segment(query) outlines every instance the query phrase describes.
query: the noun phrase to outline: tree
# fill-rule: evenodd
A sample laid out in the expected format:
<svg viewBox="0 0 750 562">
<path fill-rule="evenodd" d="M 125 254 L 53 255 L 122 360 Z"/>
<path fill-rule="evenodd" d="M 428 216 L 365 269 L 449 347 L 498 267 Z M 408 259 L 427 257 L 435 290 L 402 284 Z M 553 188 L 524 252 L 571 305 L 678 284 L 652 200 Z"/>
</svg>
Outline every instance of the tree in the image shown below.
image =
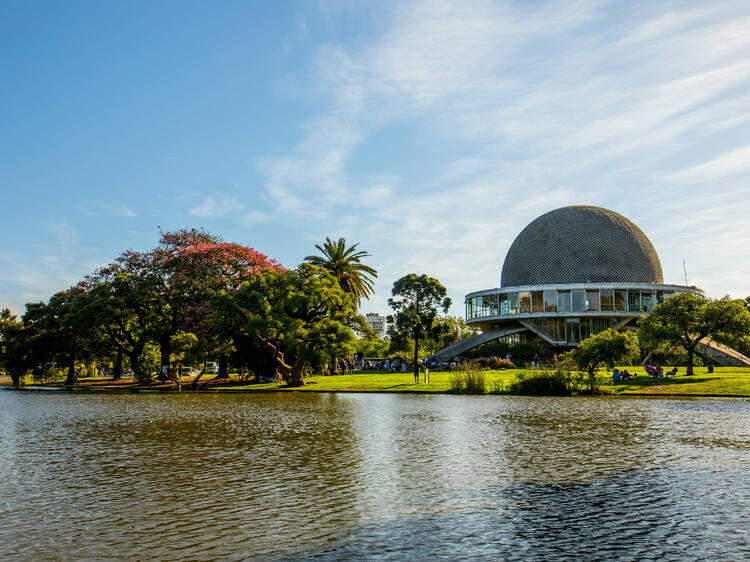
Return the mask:
<svg viewBox="0 0 750 562">
<path fill-rule="evenodd" d="M 228 378 L 228 354 L 234 349 L 231 340 L 217 338 L 218 334 L 211 332 L 211 318 L 210 303 L 212 296 L 222 291 L 234 291 L 245 281 L 260 272 L 283 269 L 279 263 L 248 246 L 225 242 L 220 238 L 201 230 L 185 229 L 180 231 L 162 233 L 159 246 L 151 252 L 154 265 L 163 278 L 170 305 L 169 315 L 165 320 L 159 341 L 162 352 L 162 365 L 169 367 L 170 362 L 172 337 L 180 331 L 197 334 L 205 351 L 211 351 L 220 355 L 218 378 Z"/>
<path fill-rule="evenodd" d="M 593 393 L 597 391 L 599 386 L 598 371 L 601 366 L 611 369 L 619 362 L 629 363 L 637 359 L 640 353 L 637 336 L 634 331 L 627 331 L 619 332 L 609 329 L 585 339 L 585 340 L 567 354 L 575 363 L 580 371 L 585 373 L 584 381 L 588 388 L 589 392 Z"/>
<path fill-rule="evenodd" d="M 711 300 L 692 293 L 683 292 L 670 297 L 655 306 L 649 315 L 640 321 L 639 338 L 646 347 L 656 348 L 666 343 L 682 347 L 687 352 L 687 364 L 686 375 L 692 375 L 695 351 L 699 343 L 706 338 L 711 338 L 721 343 L 730 342 L 734 339 L 747 336 L 750 331 L 750 313 L 742 300 L 732 300 L 727 297 L 716 300 Z"/>
<path fill-rule="evenodd" d="M 385 357 L 388 352 L 390 342 L 388 340 L 382 339 L 374 335 L 370 335 L 357 339 L 355 345 L 355 349 L 357 353 L 361 353 L 363 357 L 374 358 L 380 358 Z"/>
<path fill-rule="evenodd" d="M 337 279 L 341 287 L 344 291 L 353 295 L 358 306 L 373 293 L 373 278 L 377 278 L 377 270 L 360 262 L 363 257 L 370 257 L 369 253 L 363 250 L 357 250 L 358 244 L 347 247 L 345 238 L 341 237 L 334 243 L 328 236 L 323 246 L 316 244 L 315 246 L 324 256 L 308 256 L 304 259 L 310 263 L 326 270 Z"/>
<path fill-rule="evenodd" d="M 365 325 L 365 319 L 358 315 L 354 297 L 342 290 L 337 280 L 325 270 L 304 262 L 296 270 L 272 270 L 257 274 L 233 292 L 223 291 L 213 298 L 211 303 L 215 321 L 227 329 L 233 329 L 270 351 L 283 378 L 288 386 L 302 386 L 305 369 L 325 355 L 347 355 L 354 350 L 354 336 L 351 325 Z"/>
<path fill-rule="evenodd" d="M 18 387 L 31 367 L 31 353 L 30 338 L 32 334 L 31 329 L 26 326 L 13 315 L 9 309 L 2 309 L 0 313 L 0 365 L 11 378 L 13 385 Z"/>
<path fill-rule="evenodd" d="M 67 371 L 65 384 L 72 385 L 77 382 L 76 361 L 92 359 L 96 352 L 100 351 L 101 338 L 97 338 L 98 330 L 89 330 L 80 322 L 78 314 L 86 299 L 86 290 L 78 285 L 65 291 L 59 292 L 52 296 L 47 303 L 27 303 L 27 310 L 23 318 L 24 324 L 31 328 L 34 335 L 30 342 L 34 355 L 35 367 L 48 362 L 53 362 Z"/>
<path fill-rule="evenodd" d="M 390 321 L 392 325 L 392 338 L 396 343 L 411 338 L 414 343 L 414 373 L 416 378 L 419 372 L 418 358 L 420 341 L 436 340 L 446 331 L 444 326 L 438 322 L 438 309 L 442 309 L 446 314 L 450 306 L 452 300 L 446 296 L 447 292 L 444 286 L 436 279 L 424 275 L 408 274 L 394 282 L 392 292 L 393 298 L 388 299 L 388 304 L 396 313 Z"/>
<path fill-rule="evenodd" d="M 157 276 L 151 274 L 147 271 L 122 270 L 116 263 L 99 270 L 85 281 L 86 293 L 85 304 L 76 308 L 77 323 L 91 331 L 100 330 L 107 336 L 112 347 L 128 358 L 132 369 L 141 385 L 152 383 L 152 373 L 146 369 L 143 360 L 146 345 L 154 340 L 160 329 L 166 304 L 162 300 L 161 283 Z"/>
<path fill-rule="evenodd" d="M 434 343 L 431 350 L 433 353 L 445 348 L 460 341 L 478 335 L 480 331 L 473 327 L 467 326 L 463 318 L 450 316 L 437 319 L 438 323 L 444 326 L 443 332 L 440 336 Z"/>
</svg>

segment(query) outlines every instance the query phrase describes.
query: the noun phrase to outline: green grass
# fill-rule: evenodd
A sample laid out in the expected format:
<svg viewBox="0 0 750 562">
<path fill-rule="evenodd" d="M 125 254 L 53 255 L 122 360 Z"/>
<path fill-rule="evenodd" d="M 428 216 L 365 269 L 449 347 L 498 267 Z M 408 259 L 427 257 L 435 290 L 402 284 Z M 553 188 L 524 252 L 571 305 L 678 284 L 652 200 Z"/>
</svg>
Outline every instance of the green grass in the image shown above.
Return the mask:
<svg viewBox="0 0 750 562">
<path fill-rule="evenodd" d="M 414 383 L 413 372 L 401 373 L 390 373 L 383 371 L 359 371 L 352 375 L 322 376 L 312 376 L 305 379 L 305 386 L 296 388 L 292 390 L 313 391 L 325 390 L 330 391 L 340 390 L 359 391 L 416 392 L 444 392 L 449 390 L 451 373 L 447 372 L 430 372 L 430 383 Z M 517 370 L 503 370 L 499 371 L 483 371 L 486 377 L 488 390 L 492 388 L 494 381 L 501 381 L 505 387 L 514 379 Z M 252 384 L 230 387 L 234 389 L 272 389 L 287 390 L 286 386 L 278 386 L 273 383 L 268 384 Z M 420 381 L 424 381 L 424 374 L 421 374 Z"/>
<path fill-rule="evenodd" d="M 688 377 L 684 375 L 686 369 L 680 366 L 677 376 L 666 379 L 655 379 L 645 374 L 644 368 L 639 367 L 633 368 L 627 367 L 630 372 L 635 372 L 639 375 L 634 379 L 616 383 L 612 387 L 616 394 L 642 394 L 665 395 L 681 394 L 694 395 L 723 395 L 750 396 L 750 368 L 722 367 L 716 367 L 713 373 L 708 373 L 707 367 L 694 367 L 694 375 Z M 666 373 L 672 367 L 664 367 Z"/>
<path fill-rule="evenodd" d="M 605 387 L 618 395 L 639 394 L 664 395 L 733 395 L 750 396 L 750 368 L 717 367 L 712 374 L 707 373 L 707 368 L 695 368 L 695 374 L 690 377 L 684 376 L 685 368 L 681 366 L 677 376 L 666 379 L 654 379 L 646 375 L 643 368 L 630 366 L 628 370 L 637 374 L 636 378 Z M 364 371 L 349 375 L 327 376 L 312 376 L 305 379 L 305 386 L 291 389 L 271 383 L 267 384 L 251 384 L 228 387 L 232 390 L 265 390 L 334 391 L 409 392 L 445 392 L 450 390 L 450 372 L 431 372 L 429 385 L 422 382 L 414 384 L 413 373 L 390 373 L 383 371 Z M 506 390 L 513 381 L 518 370 L 482 371 L 486 378 L 488 391 L 495 387 L 498 380 Z M 663 367 L 665 371 L 672 368 Z"/>
</svg>

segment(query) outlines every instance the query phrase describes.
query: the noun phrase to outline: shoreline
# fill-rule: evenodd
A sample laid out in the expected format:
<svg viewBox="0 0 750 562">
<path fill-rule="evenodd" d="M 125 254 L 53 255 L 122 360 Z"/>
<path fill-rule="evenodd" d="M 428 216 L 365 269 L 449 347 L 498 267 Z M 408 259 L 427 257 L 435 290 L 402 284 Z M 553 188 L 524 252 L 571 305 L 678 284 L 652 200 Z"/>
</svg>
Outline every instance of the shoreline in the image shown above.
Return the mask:
<svg viewBox="0 0 750 562">
<path fill-rule="evenodd" d="M 531 395 L 503 393 L 466 394 L 454 393 L 444 390 L 417 390 L 359 389 L 346 388 L 338 389 L 324 389 L 297 387 L 293 388 L 222 388 L 212 387 L 206 388 L 178 390 L 177 388 L 127 387 L 117 388 L 111 387 L 48 385 L 50 386 L 28 385 L 18 388 L 8 385 L 0 385 L 0 390 L 22 392 L 70 392 L 99 394 L 204 394 L 208 393 L 221 394 L 263 394 L 286 393 L 367 394 L 406 394 L 464 396 L 492 396 L 515 397 L 554 398 L 628 398 L 632 397 L 641 398 L 647 397 L 660 398 L 705 398 L 750 399 L 749 394 L 685 393 L 658 393 L 634 392 L 593 395 L 556 396 L 552 395 Z"/>
<path fill-rule="evenodd" d="M 423 377 L 415 384 L 411 374 L 379 371 L 360 371 L 350 375 L 312 375 L 305 379 L 305 385 L 298 387 L 277 386 L 275 382 L 256 383 L 233 376 L 228 379 L 202 378 L 195 390 L 191 389 L 192 378 L 184 377 L 180 382 L 180 389 L 174 382 L 139 385 L 133 378 L 126 378 L 115 381 L 109 378 L 82 378 L 73 387 L 66 386 L 63 381 L 50 381 L 43 385 L 30 381 L 19 390 L 40 392 L 61 391 L 117 394 L 130 393 L 179 393 L 186 392 L 243 393 L 254 394 L 290 392 L 341 393 L 440 394 L 469 395 L 522 396 L 508 391 L 522 370 L 518 369 L 482 371 L 485 379 L 485 392 L 474 394 L 451 392 L 456 372 L 446 371 L 430 372 L 430 382 L 425 382 Z M 602 396 L 609 397 L 636 396 L 640 397 L 717 398 L 750 399 L 750 368 L 716 368 L 714 372 L 709 373 L 706 368 L 698 368 L 692 376 L 680 375 L 666 379 L 652 379 L 639 369 L 627 367 L 636 373 L 636 377 L 625 382 L 604 383 Z M 0 388 L 13 390 L 8 377 L 0 377 Z"/>
</svg>

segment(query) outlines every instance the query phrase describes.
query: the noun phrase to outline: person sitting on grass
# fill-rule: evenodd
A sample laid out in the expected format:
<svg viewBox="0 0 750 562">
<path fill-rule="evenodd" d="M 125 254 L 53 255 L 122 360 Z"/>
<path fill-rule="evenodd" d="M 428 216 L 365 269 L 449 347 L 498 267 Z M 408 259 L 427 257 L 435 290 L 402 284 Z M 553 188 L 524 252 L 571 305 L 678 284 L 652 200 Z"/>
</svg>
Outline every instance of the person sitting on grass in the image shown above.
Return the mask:
<svg viewBox="0 0 750 562">
<path fill-rule="evenodd" d="M 667 377 L 676 375 L 678 371 L 678 367 L 676 365 L 674 368 L 666 373 Z"/>
<path fill-rule="evenodd" d="M 621 377 L 624 381 L 625 380 L 634 376 L 633 374 L 629 373 L 627 369 L 623 369 L 623 370 L 621 373 Z"/>
</svg>

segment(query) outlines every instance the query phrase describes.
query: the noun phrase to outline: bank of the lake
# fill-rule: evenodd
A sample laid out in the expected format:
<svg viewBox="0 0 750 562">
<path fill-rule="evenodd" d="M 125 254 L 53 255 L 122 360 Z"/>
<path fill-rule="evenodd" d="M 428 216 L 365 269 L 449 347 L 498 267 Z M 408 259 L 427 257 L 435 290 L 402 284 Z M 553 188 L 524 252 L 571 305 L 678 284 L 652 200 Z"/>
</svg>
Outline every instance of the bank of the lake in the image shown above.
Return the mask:
<svg viewBox="0 0 750 562">
<path fill-rule="evenodd" d="M 358 371 L 351 375 L 335 375 L 331 376 L 315 375 L 308 377 L 304 386 L 291 388 L 273 383 L 259 384 L 249 383 L 235 378 L 225 381 L 201 379 L 201 390 L 225 392 L 265 392 L 269 391 L 338 392 L 445 393 L 450 391 L 453 372 L 432 371 L 428 383 L 424 383 L 424 373 L 420 377 L 420 382 L 415 384 L 413 373 L 394 373 L 382 371 Z M 656 379 L 647 375 L 642 367 L 630 366 L 626 368 L 638 376 L 628 381 L 605 385 L 605 391 L 615 395 L 711 396 L 750 397 L 750 368 L 717 367 L 711 374 L 706 367 L 697 367 L 693 376 L 684 376 L 684 367 L 680 368 L 676 377 Z M 156 384 L 144 387 L 137 386 L 130 378 L 114 383 L 105 379 L 84 379 L 75 387 L 82 390 L 103 391 L 121 391 L 148 390 L 167 391 L 178 390 L 175 384 Z M 516 378 L 520 369 L 482 371 L 488 393 L 504 393 Z M 183 390 L 188 388 L 191 379 L 186 377 L 181 382 Z M 61 383 L 45 384 L 46 388 L 62 387 Z"/>
</svg>

